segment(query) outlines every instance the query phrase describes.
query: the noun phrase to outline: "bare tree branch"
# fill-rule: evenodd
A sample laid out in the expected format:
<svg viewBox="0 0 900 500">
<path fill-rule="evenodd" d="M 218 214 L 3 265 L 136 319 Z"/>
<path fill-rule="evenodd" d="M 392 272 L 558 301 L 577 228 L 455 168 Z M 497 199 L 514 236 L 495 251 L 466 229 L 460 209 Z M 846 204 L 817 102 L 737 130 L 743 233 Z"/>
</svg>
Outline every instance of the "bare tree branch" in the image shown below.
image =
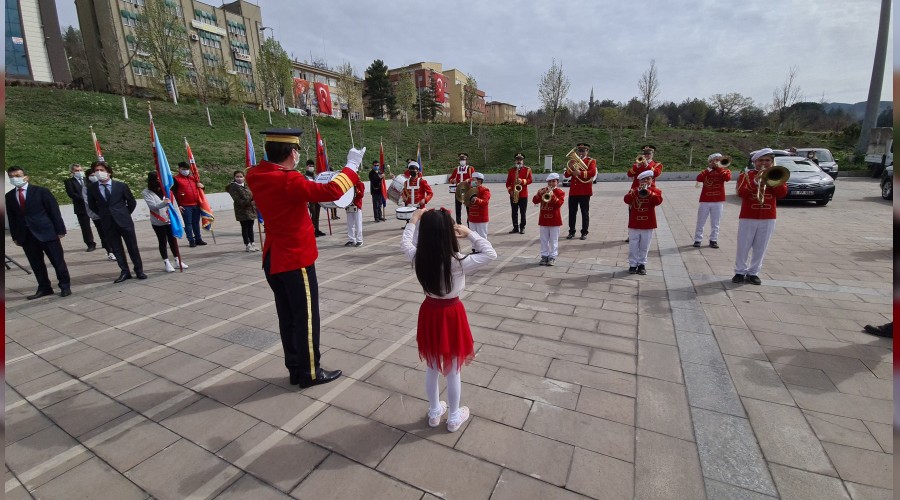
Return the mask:
<svg viewBox="0 0 900 500">
<path fill-rule="evenodd" d="M 539 96 L 545 109 L 550 115 L 552 123 L 551 136 L 555 136 L 555 131 L 556 119 L 560 109 L 568 93 L 570 86 L 570 82 L 563 72 L 562 66 L 553 59 L 551 66 L 543 76 L 539 85 Z"/>
<path fill-rule="evenodd" d="M 655 60 L 651 60 L 650 67 L 647 71 L 643 73 L 638 83 L 641 100 L 645 107 L 645 116 L 644 133 L 643 137 L 646 138 L 648 133 L 649 117 L 650 112 L 659 94 L 659 88 L 660 84 L 655 64 Z"/>
</svg>

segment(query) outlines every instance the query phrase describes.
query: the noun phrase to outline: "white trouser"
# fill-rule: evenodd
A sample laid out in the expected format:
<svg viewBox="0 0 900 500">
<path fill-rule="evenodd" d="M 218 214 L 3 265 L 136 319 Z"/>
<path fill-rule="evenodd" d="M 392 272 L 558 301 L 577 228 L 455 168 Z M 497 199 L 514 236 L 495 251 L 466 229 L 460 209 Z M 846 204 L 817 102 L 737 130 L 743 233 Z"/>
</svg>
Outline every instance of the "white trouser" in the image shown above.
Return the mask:
<svg viewBox="0 0 900 500">
<path fill-rule="evenodd" d="M 469 222 L 469 228 L 474 232 L 483 238 L 487 239 L 488 233 L 488 222 L 482 223 Z"/>
<path fill-rule="evenodd" d="M 696 229 L 694 239 L 695 242 L 702 242 L 703 238 L 703 233 L 707 218 L 711 218 L 711 222 L 710 241 L 718 241 L 719 228 L 720 222 L 725 202 L 700 202 L 698 208 Z"/>
<path fill-rule="evenodd" d="M 641 264 L 646 265 L 650 246 L 653 236 L 653 229 L 638 229 L 628 228 L 629 240 L 629 267 L 636 267 Z"/>
<path fill-rule="evenodd" d="M 347 221 L 347 227 L 348 241 L 361 243 L 363 242 L 362 223 L 362 210 L 357 210 L 355 211 L 346 211 Z"/>
<path fill-rule="evenodd" d="M 544 257 L 556 258 L 558 255 L 558 243 L 560 231 L 560 226 L 539 226 L 539 230 L 541 245 L 541 256 Z"/>
<path fill-rule="evenodd" d="M 447 376 L 448 418 L 455 417 L 458 411 L 461 392 L 461 380 L 456 358 L 454 359 L 450 370 Z M 436 417 L 441 414 L 441 409 L 439 395 L 440 391 L 439 382 L 440 371 L 426 365 L 426 394 L 429 401 L 429 410 L 428 415 L 430 419 Z"/>
<path fill-rule="evenodd" d="M 737 239 L 737 246 L 735 266 L 735 273 L 745 275 L 758 275 L 762 265 L 767 247 L 775 228 L 775 219 L 743 219 L 739 219 Z M 748 267 L 748 258 L 752 248 L 752 258 Z"/>
</svg>

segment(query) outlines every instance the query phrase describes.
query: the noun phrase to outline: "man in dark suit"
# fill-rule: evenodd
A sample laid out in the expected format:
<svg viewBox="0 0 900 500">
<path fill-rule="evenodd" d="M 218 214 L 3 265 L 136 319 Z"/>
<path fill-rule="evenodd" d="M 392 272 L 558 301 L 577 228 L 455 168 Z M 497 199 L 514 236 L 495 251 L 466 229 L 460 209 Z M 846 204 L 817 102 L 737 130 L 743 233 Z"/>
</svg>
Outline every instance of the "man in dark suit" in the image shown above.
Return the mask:
<svg viewBox="0 0 900 500">
<path fill-rule="evenodd" d="M 60 239 L 66 235 L 66 229 L 57 202 L 49 190 L 43 187 L 31 185 L 22 167 L 12 166 L 7 171 L 8 177 L 15 188 L 6 193 L 5 201 L 9 222 L 10 233 L 16 245 L 22 247 L 38 283 L 37 292 L 26 299 L 30 300 L 54 294 L 49 278 L 44 258 L 45 254 L 55 270 L 62 297 L 70 295 L 70 276 L 64 258 L 63 250 Z"/>
<path fill-rule="evenodd" d="M 92 170 L 97 177 L 98 182 L 88 186 L 88 207 L 100 216 L 102 226 L 107 238 L 107 243 L 111 248 L 121 269 L 121 273 L 114 283 L 118 283 L 132 278 L 122 246 L 123 240 L 133 264 L 135 274 L 138 279 L 146 279 L 143 268 L 136 237 L 134 223 L 131 216 L 136 207 L 136 202 L 128 185 L 112 179 L 112 169 L 104 161 L 97 161 L 92 164 Z"/>
<path fill-rule="evenodd" d="M 95 251 L 96 245 L 91 228 L 91 220 L 86 211 L 84 199 L 82 195 L 82 190 L 85 184 L 85 174 L 81 165 L 74 163 L 70 165 L 70 171 L 71 177 L 64 182 L 65 191 L 73 203 L 73 208 L 81 229 L 84 243 L 87 245 L 87 252 Z"/>
</svg>

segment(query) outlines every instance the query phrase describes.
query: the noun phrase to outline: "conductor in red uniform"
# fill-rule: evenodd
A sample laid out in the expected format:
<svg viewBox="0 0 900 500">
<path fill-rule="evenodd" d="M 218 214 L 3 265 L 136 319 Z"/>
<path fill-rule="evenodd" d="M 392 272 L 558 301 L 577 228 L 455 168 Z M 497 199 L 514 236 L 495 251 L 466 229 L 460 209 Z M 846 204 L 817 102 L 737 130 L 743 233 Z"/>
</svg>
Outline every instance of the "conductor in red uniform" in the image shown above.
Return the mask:
<svg viewBox="0 0 900 500">
<path fill-rule="evenodd" d="M 582 219 L 580 240 L 586 240 L 589 226 L 589 205 L 592 194 L 592 184 L 597 175 L 597 169 L 596 160 L 588 156 L 590 145 L 582 142 L 577 144 L 576 153 L 587 168 L 581 169 L 575 160 L 570 160 L 564 173 L 565 178 L 571 178 L 568 206 L 569 216 L 569 230 L 567 239 L 573 239 L 575 235 L 576 218 L 580 207 Z"/>
<path fill-rule="evenodd" d="M 267 233 L 262 254 L 264 272 L 274 295 L 286 365 L 289 372 L 290 383 L 304 388 L 332 381 L 341 375 L 341 370 L 327 371 L 320 368 L 319 336 L 320 321 L 315 263 L 318 255 L 313 226 L 307 207 L 308 203 L 336 201 L 359 181 L 357 173 L 366 149 L 351 149 L 348 154 L 346 167 L 328 183 L 321 184 L 310 181 L 295 168 L 300 162 L 299 139 L 302 131 L 297 129 L 274 129 L 263 132 L 266 136 L 265 151 L 268 158 L 246 172 L 246 182 L 253 192 L 257 207 L 266 222 Z"/>
</svg>

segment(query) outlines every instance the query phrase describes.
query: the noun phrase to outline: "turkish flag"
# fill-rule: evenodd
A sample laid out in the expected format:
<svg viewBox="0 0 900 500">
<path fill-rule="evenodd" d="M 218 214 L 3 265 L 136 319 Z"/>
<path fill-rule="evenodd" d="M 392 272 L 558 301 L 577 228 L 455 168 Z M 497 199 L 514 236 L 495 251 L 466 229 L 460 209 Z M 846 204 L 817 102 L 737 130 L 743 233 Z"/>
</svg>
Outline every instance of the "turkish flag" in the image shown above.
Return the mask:
<svg viewBox="0 0 900 500">
<path fill-rule="evenodd" d="M 327 155 L 325 148 L 324 142 L 321 136 L 317 127 L 316 128 L 316 172 L 317 174 L 328 170 L 328 162 Z"/>
<path fill-rule="evenodd" d="M 314 83 L 314 87 L 318 104 L 319 112 L 329 115 L 332 115 L 332 105 L 329 88 L 327 85 L 320 83 Z"/>
<path fill-rule="evenodd" d="M 440 103 L 445 103 L 445 88 L 446 84 L 444 75 L 440 74 L 434 74 L 435 86 L 435 102 Z"/>
<path fill-rule="evenodd" d="M 293 89 L 295 100 L 299 98 L 300 95 L 305 95 L 309 88 L 309 83 L 307 80 L 299 78 L 293 78 Z"/>
</svg>

